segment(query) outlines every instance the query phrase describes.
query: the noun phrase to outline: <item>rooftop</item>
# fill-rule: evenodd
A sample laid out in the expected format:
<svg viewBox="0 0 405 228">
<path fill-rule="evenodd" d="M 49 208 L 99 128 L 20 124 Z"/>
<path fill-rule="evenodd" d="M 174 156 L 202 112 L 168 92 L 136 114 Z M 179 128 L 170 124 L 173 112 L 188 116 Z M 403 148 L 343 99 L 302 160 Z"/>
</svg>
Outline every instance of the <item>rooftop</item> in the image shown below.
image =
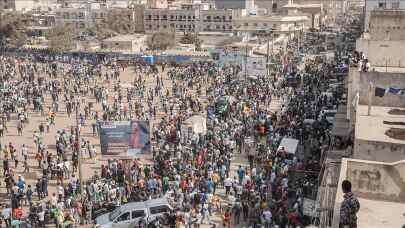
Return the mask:
<svg viewBox="0 0 405 228">
<path fill-rule="evenodd" d="M 343 199 L 343 193 L 340 188 L 342 181 L 346 179 L 350 180 L 352 184 L 352 190 L 354 194 L 358 199 L 360 203 L 360 210 L 357 215 L 358 219 L 358 228 L 402 227 L 405 222 L 403 215 L 405 211 L 405 204 L 393 199 L 391 200 L 388 198 L 392 196 L 402 198 L 404 193 L 405 171 L 405 160 L 392 163 L 374 162 L 370 161 L 344 158 L 342 161 L 339 179 L 339 188 L 336 194 L 335 201 L 334 214 L 332 227 L 338 227 L 340 215 L 340 206 Z"/>
<path fill-rule="evenodd" d="M 265 21 L 284 22 L 291 22 L 304 21 L 308 20 L 308 17 L 306 16 L 246 16 L 244 17 L 239 17 L 234 19 L 234 20 L 247 21 L 253 21 L 251 22 L 258 21 Z"/>
<path fill-rule="evenodd" d="M 145 35 L 143 34 L 130 34 L 128 35 L 122 35 L 116 36 L 109 38 L 108 38 L 103 41 L 113 42 L 126 41 L 130 41 L 139 39 L 145 37 Z"/>
<path fill-rule="evenodd" d="M 405 144 L 405 140 L 400 140 L 394 139 L 386 135 L 385 132 L 391 128 L 398 128 L 405 129 L 405 125 L 388 125 L 383 123 L 383 121 L 401 122 L 405 122 L 405 115 L 392 115 L 387 112 L 395 108 L 390 107 L 372 106 L 370 116 L 367 115 L 368 109 L 368 105 L 358 105 L 356 115 L 356 123 L 355 138 L 363 140 L 370 141 L 382 142 L 400 144 Z"/>
<path fill-rule="evenodd" d="M 308 8 L 306 9 L 315 8 L 319 8 L 319 9 L 321 8 L 321 4 L 297 4 L 291 3 L 293 4 L 288 4 L 283 6 L 282 8 L 295 8 L 299 9 Z"/>
</svg>

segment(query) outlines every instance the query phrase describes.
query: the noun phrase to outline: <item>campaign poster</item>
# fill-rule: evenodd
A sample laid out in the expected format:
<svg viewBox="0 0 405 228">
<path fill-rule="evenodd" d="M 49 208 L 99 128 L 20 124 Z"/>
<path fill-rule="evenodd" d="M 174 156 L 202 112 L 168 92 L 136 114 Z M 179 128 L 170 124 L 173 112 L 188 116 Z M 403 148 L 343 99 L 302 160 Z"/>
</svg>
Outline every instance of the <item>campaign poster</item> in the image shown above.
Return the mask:
<svg viewBox="0 0 405 228">
<path fill-rule="evenodd" d="M 134 156 L 138 154 L 142 154 L 150 152 L 150 138 L 149 121 L 103 121 L 99 122 L 100 136 L 101 153 L 104 155 Z"/>
</svg>

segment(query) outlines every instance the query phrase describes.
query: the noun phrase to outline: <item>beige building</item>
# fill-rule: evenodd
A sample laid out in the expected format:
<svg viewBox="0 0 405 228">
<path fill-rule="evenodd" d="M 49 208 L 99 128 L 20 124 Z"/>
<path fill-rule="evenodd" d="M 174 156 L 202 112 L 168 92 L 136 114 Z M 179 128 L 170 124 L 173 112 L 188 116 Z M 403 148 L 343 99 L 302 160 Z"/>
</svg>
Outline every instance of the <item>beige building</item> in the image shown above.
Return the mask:
<svg viewBox="0 0 405 228">
<path fill-rule="evenodd" d="M 145 9 L 144 18 L 144 27 L 146 33 L 151 33 L 159 31 L 184 32 L 194 32 L 196 28 L 196 22 L 199 17 L 199 11 L 196 9 Z"/>
<path fill-rule="evenodd" d="M 105 4 L 96 3 L 92 2 L 64 2 L 64 6 L 55 10 L 55 21 L 57 25 L 70 24 L 75 26 L 78 28 L 86 28 L 91 27 L 97 24 L 101 24 L 105 23 L 108 13 L 108 9 Z"/>
<path fill-rule="evenodd" d="M 142 34 L 138 34 L 136 35 L 122 35 L 113 37 L 103 40 L 101 47 L 103 50 L 110 51 L 115 51 L 127 53 L 142 53 L 146 48 L 146 35 Z"/>
<path fill-rule="evenodd" d="M 200 27 L 200 31 L 209 32 L 224 32 L 231 33 L 233 29 L 232 24 L 233 18 L 238 17 L 236 16 L 242 15 L 242 11 L 240 10 L 224 9 L 213 9 L 209 10 L 205 10 L 201 11 L 201 17 L 200 21 L 197 22 L 200 23 L 199 29 Z"/>
<path fill-rule="evenodd" d="M 164 9 L 168 8 L 168 1 L 166 0 L 147 0 L 147 6 L 148 8 L 157 9 Z"/>
</svg>

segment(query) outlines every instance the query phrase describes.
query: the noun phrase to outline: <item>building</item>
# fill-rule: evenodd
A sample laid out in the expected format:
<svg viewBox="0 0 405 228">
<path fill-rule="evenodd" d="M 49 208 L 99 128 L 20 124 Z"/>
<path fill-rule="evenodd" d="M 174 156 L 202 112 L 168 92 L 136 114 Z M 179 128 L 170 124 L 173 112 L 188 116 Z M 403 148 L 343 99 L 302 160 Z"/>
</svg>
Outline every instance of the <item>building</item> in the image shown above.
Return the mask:
<svg viewBox="0 0 405 228">
<path fill-rule="evenodd" d="M 370 22 L 368 32 L 371 40 L 392 41 L 400 41 L 405 40 L 405 10 L 382 10 L 378 9 L 370 12 Z"/>
<path fill-rule="evenodd" d="M 392 114 L 394 110 L 405 106 L 405 101 L 401 95 L 391 94 L 387 93 L 381 97 L 375 96 L 374 92 L 374 88 L 387 88 L 391 87 L 398 88 L 405 88 L 405 73 L 376 72 L 359 72 L 358 79 L 352 84 L 358 87 L 358 100 L 353 118 L 355 118 L 355 132 L 353 158 L 375 161 L 388 162 L 393 162 L 401 160 L 405 160 L 405 137 L 401 140 L 401 135 L 405 130 L 398 122 L 405 121 L 405 115 Z"/>
<path fill-rule="evenodd" d="M 113 37 L 103 40 L 101 48 L 104 50 L 109 51 L 114 51 L 130 53 L 142 53 L 146 48 L 146 35 L 140 34 L 136 34 L 138 35 L 122 35 Z"/>
<path fill-rule="evenodd" d="M 57 8 L 58 4 L 57 5 L 57 0 L 0 0 L 0 10 L 9 10 L 25 12 L 30 11 L 36 10 L 37 11 L 51 11 Z"/>
<path fill-rule="evenodd" d="M 362 228 L 402 227 L 404 224 L 404 216 L 403 218 L 405 199 L 405 185 L 405 161 L 400 161 L 391 163 L 375 162 L 365 160 L 349 159 L 342 159 L 338 184 L 338 189 L 335 198 L 332 227 L 339 227 L 341 201 L 343 201 L 343 194 L 340 188 L 342 182 L 346 179 L 352 182 L 352 191 L 358 199 L 360 203 L 360 210 L 357 215 L 358 219 L 357 227 Z"/>
<path fill-rule="evenodd" d="M 147 0 L 147 7 L 153 9 L 164 9 L 168 8 L 168 1 L 166 0 Z"/>
<path fill-rule="evenodd" d="M 211 32 L 226 32 L 231 33 L 232 31 L 232 21 L 234 16 L 233 12 L 237 12 L 230 9 L 215 9 L 211 10 L 207 10 L 201 11 L 201 20 L 196 23 L 200 23 L 200 31 Z"/>
<path fill-rule="evenodd" d="M 195 32 L 196 26 L 196 22 L 199 18 L 199 10 L 195 9 L 145 9 L 144 18 L 144 27 L 146 33 L 151 33 L 159 31 L 184 32 Z"/>
<path fill-rule="evenodd" d="M 105 6 L 98 4 L 86 3 L 78 5 L 71 5 L 73 6 L 59 8 L 54 11 L 56 16 L 55 21 L 57 25 L 73 25 L 78 28 L 87 28 L 92 27 L 97 24 L 101 24 L 105 23 L 108 14 L 108 10 Z"/>
<path fill-rule="evenodd" d="M 369 31 L 370 21 L 370 16 L 372 11 L 378 9 L 383 10 L 390 9 L 392 10 L 405 9 L 405 0 L 367 0 L 365 1 L 364 14 L 364 31 L 367 32 Z"/>
<path fill-rule="evenodd" d="M 284 5 L 282 8 L 287 10 L 287 15 L 293 16 L 296 15 L 302 15 L 306 16 L 311 19 L 308 22 L 307 27 L 315 28 L 319 28 L 319 27 L 321 23 L 320 17 L 321 9 L 321 4 L 297 4 L 289 3 L 291 4 Z"/>
<path fill-rule="evenodd" d="M 246 16 L 242 17 L 234 18 L 233 23 L 233 31 L 235 35 L 242 36 L 252 36 L 266 34 L 272 31 L 276 38 L 282 34 L 287 34 L 289 35 L 297 31 L 301 31 L 305 28 L 305 24 L 309 19 L 305 16 Z"/>
</svg>

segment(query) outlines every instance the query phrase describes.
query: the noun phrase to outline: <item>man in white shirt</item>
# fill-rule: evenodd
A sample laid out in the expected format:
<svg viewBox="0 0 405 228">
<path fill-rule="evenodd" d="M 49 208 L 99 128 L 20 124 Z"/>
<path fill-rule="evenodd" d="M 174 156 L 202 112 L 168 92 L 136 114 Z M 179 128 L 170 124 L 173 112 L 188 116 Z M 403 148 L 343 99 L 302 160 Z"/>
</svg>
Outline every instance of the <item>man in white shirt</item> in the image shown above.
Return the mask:
<svg viewBox="0 0 405 228">
<path fill-rule="evenodd" d="M 224 180 L 224 185 L 226 190 L 226 194 L 227 196 L 230 192 L 230 190 L 233 184 L 233 179 L 229 177 Z"/>
<path fill-rule="evenodd" d="M 272 214 L 270 210 L 268 209 L 270 208 L 266 208 L 263 212 L 263 215 L 262 216 L 264 220 L 265 224 L 265 228 L 271 228 L 272 226 Z"/>
</svg>

